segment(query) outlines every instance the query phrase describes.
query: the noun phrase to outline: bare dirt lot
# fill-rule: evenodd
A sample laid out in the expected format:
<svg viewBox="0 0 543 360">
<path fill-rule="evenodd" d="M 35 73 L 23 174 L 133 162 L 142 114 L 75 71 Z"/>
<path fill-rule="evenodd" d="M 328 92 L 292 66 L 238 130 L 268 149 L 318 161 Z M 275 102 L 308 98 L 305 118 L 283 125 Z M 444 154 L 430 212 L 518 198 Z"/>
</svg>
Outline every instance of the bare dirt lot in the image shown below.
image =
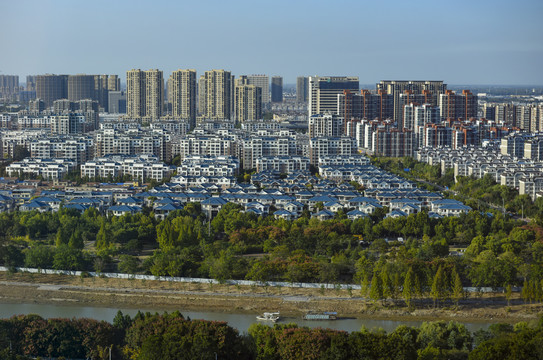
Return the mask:
<svg viewBox="0 0 543 360">
<path fill-rule="evenodd" d="M 461 301 L 457 308 L 452 302 L 444 302 L 435 309 L 431 301 L 418 301 L 416 310 L 409 312 L 402 301 L 389 300 L 384 304 L 363 299 L 356 291 L 340 290 L 321 290 L 297 288 L 280 288 L 249 286 L 219 285 L 140 280 L 127 280 L 90 277 L 83 278 L 74 276 L 19 273 L 14 274 L 0 273 L 0 303 L 33 303 L 76 304 L 102 307 L 204 310 L 225 312 L 258 313 L 272 309 L 280 310 L 284 315 L 298 315 L 311 311 L 336 311 L 342 316 L 402 320 L 412 320 L 461 319 L 465 321 L 485 321 L 508 322 L 524 321 L 536 318 L 543 314 L 543 304 L 524 304 L 517 293 L 508 307 L 503 294 L 494 294 L 474 295 Z"/>
</svg>

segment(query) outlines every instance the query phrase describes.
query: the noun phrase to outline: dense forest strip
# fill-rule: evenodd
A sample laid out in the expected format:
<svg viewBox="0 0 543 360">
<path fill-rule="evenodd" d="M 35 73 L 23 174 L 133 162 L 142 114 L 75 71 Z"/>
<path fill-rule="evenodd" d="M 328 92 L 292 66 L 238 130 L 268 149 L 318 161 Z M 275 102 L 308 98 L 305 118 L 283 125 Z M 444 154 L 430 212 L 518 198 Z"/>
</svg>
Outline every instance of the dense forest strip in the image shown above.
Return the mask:
<svg viewBox="0 0 543 360">
<path fill-rule="evenodd" d="M 519 359 L 528 360 L 542 358 L 543 318 L 529 322 L 521 322 L 514 324 L 493 324 L 487 329 L 470 333 L 463 324 L 452 321 L 425 322 L 419 327 L 400 326 L 392 332 L 360 330 L 351 333 L 328 329 L 300 327 L 294 324 L 277 324 L 272 327 L 261 324 L 252 324 L 247 334 L 241 334 L 226 323 L 200 320 L 190 320 L 178 312 L 159 314 L 139 313 L 133 318 L 119 311 L 112 324 L 88 319 L 44 319 L 36 315 L 20 316 L 0 321 L 0 356 L 4 359 L 28 360 L 37 356 L 104 359 L 110 358 L 121 359 L 240 359 L 276 360 L 301 359 L 404 359 L 408 360 L 425 359 Z"/>
</svg>

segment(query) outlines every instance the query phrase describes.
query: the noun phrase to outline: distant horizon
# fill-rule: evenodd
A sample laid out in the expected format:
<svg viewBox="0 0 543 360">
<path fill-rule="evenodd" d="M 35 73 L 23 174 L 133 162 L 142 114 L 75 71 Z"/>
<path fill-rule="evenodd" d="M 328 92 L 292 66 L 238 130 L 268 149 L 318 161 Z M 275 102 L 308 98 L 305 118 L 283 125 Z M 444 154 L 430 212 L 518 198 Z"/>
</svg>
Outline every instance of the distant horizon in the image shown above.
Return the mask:
<svg viewBox="0 0 543 360">
<path fill-rule="evenodd" d="M 441 81 L 448 86 L 456 86 L 454 87 L 462 86 L 485 87 L 489 86 L 494 87 L 517 87 L 521 88 L 532 87 L 543 87 L 543 83 L 539 84 L 523 84 L 515 83 L 517 84 L 499 83 L 478 84 L 474 83 L 473 84 L 465 83 L 450 83 L 445 80 L 439 79 L 427 79 L 423 78 L 409 79 L 405 78 L 391 79 L 383 79 L 372 82 L 362 82 L 359 75 L 359 82 L 360 86 L 369 85 L 374 85 L 382 81 Z M 19 84 L 26 84 L 26 76 L 47 75 L 45 74 L 58 75 L 78 75 L 82 74 L 87 75 L 118 75 L 121 80 L 121 84 L 126 85 L 126 71 L 124 76 L 120 74 L 110 73 L 80 73 L 82 72 L 74 73 L 52 73 L 28 74 L 24 75 L 16 74 L 8 74 L 0 71 L 0 75 L 15 75 L 19 76 Z M 286 82 L 283 76 L 283 86 L 289 85 L 291 86 L 296 85 L 296 79 L 293 81 Z M 358 76 L 356 75 L 343 74 L 345 75 L 308 75 L 305 77 L 314 76 Z M 164 82 L 166 82 L 170 74 L 168 74 L 159 68 L 157 69 L 163 71 Z M 238 74 L 232 74 L 237 77 L 241 75 L 254 75 L 256 74 L 242 73 Z M 263 74 L 258 75 L 268 75 L 271 83 L 271 76 L 282 76 L 277 74 L 273 75 Z M 197 74 L 201 74 L 206 71 L 202 71 L 201 73 L 197 72 Z M 223 70 L 229 71 L 227 68 Z"/>
</svg>

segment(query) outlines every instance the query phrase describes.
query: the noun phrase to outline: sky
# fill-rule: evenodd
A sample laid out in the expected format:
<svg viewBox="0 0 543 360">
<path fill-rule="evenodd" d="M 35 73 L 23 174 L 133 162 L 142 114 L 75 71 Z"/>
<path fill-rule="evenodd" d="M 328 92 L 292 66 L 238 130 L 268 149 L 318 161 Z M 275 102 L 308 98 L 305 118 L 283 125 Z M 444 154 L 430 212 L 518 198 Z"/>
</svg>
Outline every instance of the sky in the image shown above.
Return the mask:
<svg viewBox="0 0 543 360">
<path fill-rule="evenodd" d="M 441 80 L 449 84 L 543 85 L 543 0 L 456 0 L 452 1 L 362 0 L 275 0 L 271 1 L 203 0 L 184 1 L 96 0 L 0 0 L 0 17 L 2 25 L 0 32 L 0 74 L 19 75 L 22 83 L 28 74 L 118 74 L 125 80 L 126 71 L 134 68 L 163 70 L 165 79 L 176 69 L 196 69 L 199 74 L 212 69 L 226 69 L 235 75 L 262 74 L 283 76 L 285 83 L 295 83 L 297 76 L 319 75 L 324 76 L 339 75 L 359 76 L 361 84 L 369 84 L 384 80 Z"/>
</svg>

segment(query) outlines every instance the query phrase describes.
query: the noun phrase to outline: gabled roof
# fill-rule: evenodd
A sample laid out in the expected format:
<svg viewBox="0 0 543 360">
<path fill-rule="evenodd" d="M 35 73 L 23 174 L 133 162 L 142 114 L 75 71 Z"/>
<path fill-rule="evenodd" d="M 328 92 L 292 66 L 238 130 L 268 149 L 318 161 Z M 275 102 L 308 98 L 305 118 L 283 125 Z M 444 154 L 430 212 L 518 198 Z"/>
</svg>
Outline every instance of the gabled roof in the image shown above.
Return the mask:
<svg viewBox="0 0 543 360">
<path fill-rule="evenodd" d="M 155 211 L 169 211 L 182 210 L 183 208 L 183 206 L 182 205 L 174 204 L 166 204 L 166 205 L 156 208 Z"/>
<path fill-rule="evenodd" d="M 108 210 L 110 211 L 125 212 L 138 212 L 142 210 L 141 207 L 137 206 L 119 205 L 115 206 L 111 206 Z"/>
<path fill-rule="evenodd" d="M 201 202 L 202 205 L 224 205 L 229 202 L 221 197 L 209 197 Z"/>
</svg>

